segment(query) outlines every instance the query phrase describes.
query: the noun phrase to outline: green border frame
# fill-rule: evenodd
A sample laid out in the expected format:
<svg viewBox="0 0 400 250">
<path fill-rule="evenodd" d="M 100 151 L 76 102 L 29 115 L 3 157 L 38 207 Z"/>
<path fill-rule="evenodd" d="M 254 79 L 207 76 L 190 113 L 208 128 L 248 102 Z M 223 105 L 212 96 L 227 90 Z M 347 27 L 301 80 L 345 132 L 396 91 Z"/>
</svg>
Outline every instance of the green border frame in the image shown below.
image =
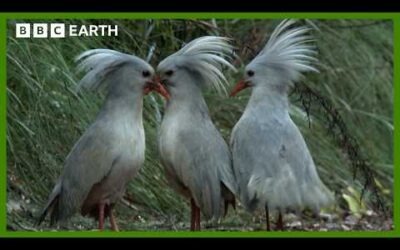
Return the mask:
<svg viewBox="0 0 400 250">
<path fill-rule="evenodd" d="M 264 19 L 293 18 L 326 19 L 392 19 L 394 24 L 394 128 L 400 127 L 400 13 L 391 12 L 387 13 L 304 13 L 269 13 L 265 12 L 249 13 L 230 13 L 196 12 L 180 13 L 166 12 L 158 13 L 154 12 L 144 13 L 34 13 L 19 13 L 0 13 L 0 135 L 0 237 L 7 237 L 11 238 L 26 237 L 32 238 L 41 237 L 163 237 L 359 237 L 400 237 L 400 154 L 394 154 L 394 230 L 390 231 L 378 231 L 366 232 L 362 231 L 340 232 L 336 231 L 326 232 L 186 232 L 175 232 L 171 231 L 165 232 L 152 232 L 142 231 L 120 232 L 99 232 L 93 231 L 71 232 L 14 232 L 6 230 L 6 149 L 6 51 L 6 27 L 7 19 L 129 19 L 161 19 L 165 18 L 178 19 L 214 18 L 225 19 L 241 18 L 242 19 Z M 400 152 L 400 135 L 399 130 L 394 129 L 394 152 Z"/>
</svg>

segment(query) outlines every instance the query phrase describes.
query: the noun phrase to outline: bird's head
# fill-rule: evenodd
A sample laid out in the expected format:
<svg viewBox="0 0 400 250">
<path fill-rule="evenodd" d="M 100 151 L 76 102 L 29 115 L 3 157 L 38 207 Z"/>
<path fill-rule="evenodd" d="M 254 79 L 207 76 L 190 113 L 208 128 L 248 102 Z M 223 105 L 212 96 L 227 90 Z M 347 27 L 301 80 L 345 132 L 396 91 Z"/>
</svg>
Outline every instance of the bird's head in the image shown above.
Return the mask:
<svg viewBox="0 0 400 250">
<path fill-rule="evenodd" d="M 157 74 L 162 85 L 173 95 L 183 95 L 194 89 L 192 88 L 211 87 L 220 92 L 226 92 L 225 86 L 227 82 L 221 71 L 222 66 L 226 66 L 234 70 L 236 69 L 223 57 L 230 57 L 233 52 L 233 48 L 228 42 L 229 38 L 213 36 L 205 36 L 196 39 L 187 44 L 181 49 L 175 53 L 169 56 L 159 63 L 157 70 Z"/>
<path fill-rule="evenodd" d="M 160 83 L 168 89 L 168 90 L 173 91 L 175 87 L 179 88 L 179 85 L 183 84 L 184 86 L 184 79 L 189 77 L 188 74 L 185 69 L 178 66 L 177 66 L 175 62 L 170 62 L 170 63 L 162 65 L 163 66 L 158 66 L 157 71 L 157 78 Z"/>
<path fill-rule="evenodd" d="M 162 96 L 168 100 L 170 98 L 170 94 L 169 93 L 161 83 L 159 79 L 155 74 L 153 69 L 151 67 L 151 71 L 150 69 L 144 69 L 142 72 L 142 81 L 140 81 L 144 84 L 142 86 L 143 94 L 146 95 L 151 92 L 154 91 L 158 93 Z"/>
<path fill-rule="evenodd" d="M 261 82 L 262 79 L 265 79 L 266 75 L 264 70 L 260 67 L 256 67 L 251 65 L 249 65 L 245 68 L 245 72 L 243 78 L 236 84 L 234 88 L 231 92 L 230 96 L 234 96 L 239 92 L 247 88 L 252 87 Z"/>
<path fill-rule="evenodd" d="M 97 90 L 102 88 L 106 88 L 108 93 L 115 96 L 128 95 L 131 93 L 138 93 L 147 94 L 151 91 L 159 92 L 162 95 L 166 95 L 166 90 L 155 78 L 155 73 L 153 67 L 143 60 L 133 55 L 129 55 L 114 50 L 104 49 L 95 49 L 93 50 L 89 50 L 83 53 L 76 58 L 76 61 L 79 61 L 78 68 L 79 71 L 85 71 L 86 75 L 81 80 L 78 86 L 78 89 L 82 87 L 92 90 Z"/>
<path fill-rule="evenodd" d="M 251 87 L 264 87 L 285 90 L 299 80 L 303 72 L 312 71 L 317 71 L 313 65 L 317 60 L 314 56 L 316 53 L 315 46 L 311 45 L 312 37 L 306 34 L 310 31 L 310 28 L 302 26 L 293 28 L 288 28 L 296 22 L 293 20 L 285 20 L 276 27 L 266 45 L 261 51 L 245 68 L 245 72 L 243 78 L 234 87 L 230 95 L 233 96 L 242 90 Z"/>
<path fill-rule="evenodd" d="M 127 70 L 126 74 L 131 75 L 128 77 L 130 87 L 134 92 L 138 93 L 142 92 L 144 96 L 153 91 L 158 93 L 167 99 L 169 98 L 169 94 L 166 90 L 161 84 L 155 74 L 153 67 L 146 62 L 140 59 L 134 66 Z M 124 89 L 128 90 L 127 88 Z"/>
</svg>

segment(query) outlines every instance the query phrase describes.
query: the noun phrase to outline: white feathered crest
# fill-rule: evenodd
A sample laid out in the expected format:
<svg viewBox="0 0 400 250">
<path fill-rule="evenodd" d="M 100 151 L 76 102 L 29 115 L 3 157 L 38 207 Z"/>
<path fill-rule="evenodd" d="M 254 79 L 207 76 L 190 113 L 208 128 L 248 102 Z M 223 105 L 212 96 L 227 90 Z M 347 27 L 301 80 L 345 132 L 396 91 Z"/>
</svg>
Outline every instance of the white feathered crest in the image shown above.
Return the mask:
<svg viewBox="0 0 400 250">
<path fill-rule="evenodd" d="M 251 63 L 255 63 L 264 65 L 273 72 L 277 72 L 277 76 L 282 80 L 288 84 L 291 85 L 301 77 L 303 72 L 311 71 L 318 72 L 318 70 L 312 65 L 318 61 L 314 56 L 317 54 L 314 45 L 310 44 L 313 40 L 311 35 L 307 33 L 312 29 L 304 26 L 288 29 L 292 25 L 296 22 L 292 19 L 288 20 L 286 19 L 279 24 L 275 29 L 266 45 Z"/>
<path fill-rule="evenodd" d="M 85 88 L 91 90 L 98 90 L 99 88 L 106 87 L 107 83 L 109 79 L 107 77 L 111 72 L 128 63 L 136 64 L 147 63 L 139 58 L 135 56 L 122 53 L 114 50 L 106 49 L 94 49 L 84 52 L 76 57 L 75 61 L 80 63 L 77 66 L 77 70 L 87 72 L 85 76 L 81 79 L 77 87 L 78 92 L 81 88 Z"/>
<path fill-rule="evenodd" d="M 227 93 L 226 88 L 229 85 L 227 80 L 221 71 L 223 66 L 226 66 L 235 71 L 236 71 L 235 67 L 224 58 L 232 59 L 233 55 L 233 46 L 229 44 L 230 39 L 226 37 L 210 36 L 205 36 L 196 39 L 187 44 L 181 49 L 175 53 L 169 56 L 159 63 L 158 70 L 164 70 L 173 64 L 179 66 L 186 67 L 201 74 L 204 80 L 205 87 L 212 87 L 218 92 Z"/>
</svg>

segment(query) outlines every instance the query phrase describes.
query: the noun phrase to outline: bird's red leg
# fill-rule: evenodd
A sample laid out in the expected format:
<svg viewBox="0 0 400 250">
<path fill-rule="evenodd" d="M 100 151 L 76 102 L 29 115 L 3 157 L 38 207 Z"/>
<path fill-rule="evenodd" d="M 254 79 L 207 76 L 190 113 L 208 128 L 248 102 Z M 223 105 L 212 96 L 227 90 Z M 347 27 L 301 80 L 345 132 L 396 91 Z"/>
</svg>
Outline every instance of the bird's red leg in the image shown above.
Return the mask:
<svg viewBox="0 0 400 250">
<path fill-rule="evenodd" d="M 116 222 L 116 221 L 115 217 L 111 208 L 110 208 L 109 212 L 111 227 L 113 231 L 119 231 L 119 228 Z"/>
<path fill-rule="evenodd" d="M 196 205 L 194 199 L 191 199 L 191 231 L 195 231 L 196 227 L 195 229 L 196 217 Z"/>
<path fill-rule="evenodd" d="M 279 212 L 278 220 L 276 225 L 276 229 L 282 231 L 283 231 L 284 227 L 283 229 L 283 220 L 281 212 Z"/>
<path fill-rule="evenodd" d="M 201 230 L 200 223 L 200 208 L 196 206 L 196 230 L 199 231 Z"/>
<path fill-rule="evenodd" d="M 266 229 L 267 231 L 271 231 L 270 226 L 269 211 L 268 205 L 266 205 L 265 208 L 266 224 Z"/>
<path fill-rule="evenodd" d="M 105 205 L 104 203 L 100 203 L 98 206 L 99 214 L 99 230 L 102 231 L 103 231 L 104 227 L 104 213 Z"/>
</svg>

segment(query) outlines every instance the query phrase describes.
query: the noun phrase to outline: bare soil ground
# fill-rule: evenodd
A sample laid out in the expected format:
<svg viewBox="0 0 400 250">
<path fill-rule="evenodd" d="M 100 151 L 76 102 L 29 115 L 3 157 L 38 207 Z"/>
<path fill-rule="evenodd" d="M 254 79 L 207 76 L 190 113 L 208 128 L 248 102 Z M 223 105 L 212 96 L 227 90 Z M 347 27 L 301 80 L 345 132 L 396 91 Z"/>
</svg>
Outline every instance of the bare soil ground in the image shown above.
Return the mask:
<svg viewBox="0 0 400 250">
<path fill-rule="evenodd" d="M 387 231 L 393 229 L 393 222 L 392 218 L 385 218 L 372 211 L 368 211 L 365 215 L 359 217 L 350 214 L 326 213 L 322 213 L 317 217 L 315 217 L 304 214 L 300 217 L 293 214 L 285 214 L 284 219 L 285 227 L 285 231 Z M 7 208 L 7 230 L 12 231 L 86 231 L 97 230 L 97 224 L 93 219 L 83 217 L 79 215 L 74 216 L 69 222 L 64 225 L 50 228 L 47 221 L 40 226 L 35 225 L 36 219 L 41 207 L 35 204 L 28 198 L 11 192 L 8 197 Z M 115 209 L 117 220 L 121 231 L 184 231 L 189 230 L 189 212 L 186 216 L 166 215 L 162 215 L 150 212 L 145 208 L 124 202 L 118 204 Z M 236 211 L 230 208 L 226 217 L 217 222 L 202 222 L 202 231 L 265 231 L 265 214 L 261 211 L 254 214 L 248 213 L 239 205 Z M 106 226 L 106 230 L 110 230 L 108 220 Z M 271 221 L 274 222 L 275 218 L 271 214 Z"/>
</svg>

